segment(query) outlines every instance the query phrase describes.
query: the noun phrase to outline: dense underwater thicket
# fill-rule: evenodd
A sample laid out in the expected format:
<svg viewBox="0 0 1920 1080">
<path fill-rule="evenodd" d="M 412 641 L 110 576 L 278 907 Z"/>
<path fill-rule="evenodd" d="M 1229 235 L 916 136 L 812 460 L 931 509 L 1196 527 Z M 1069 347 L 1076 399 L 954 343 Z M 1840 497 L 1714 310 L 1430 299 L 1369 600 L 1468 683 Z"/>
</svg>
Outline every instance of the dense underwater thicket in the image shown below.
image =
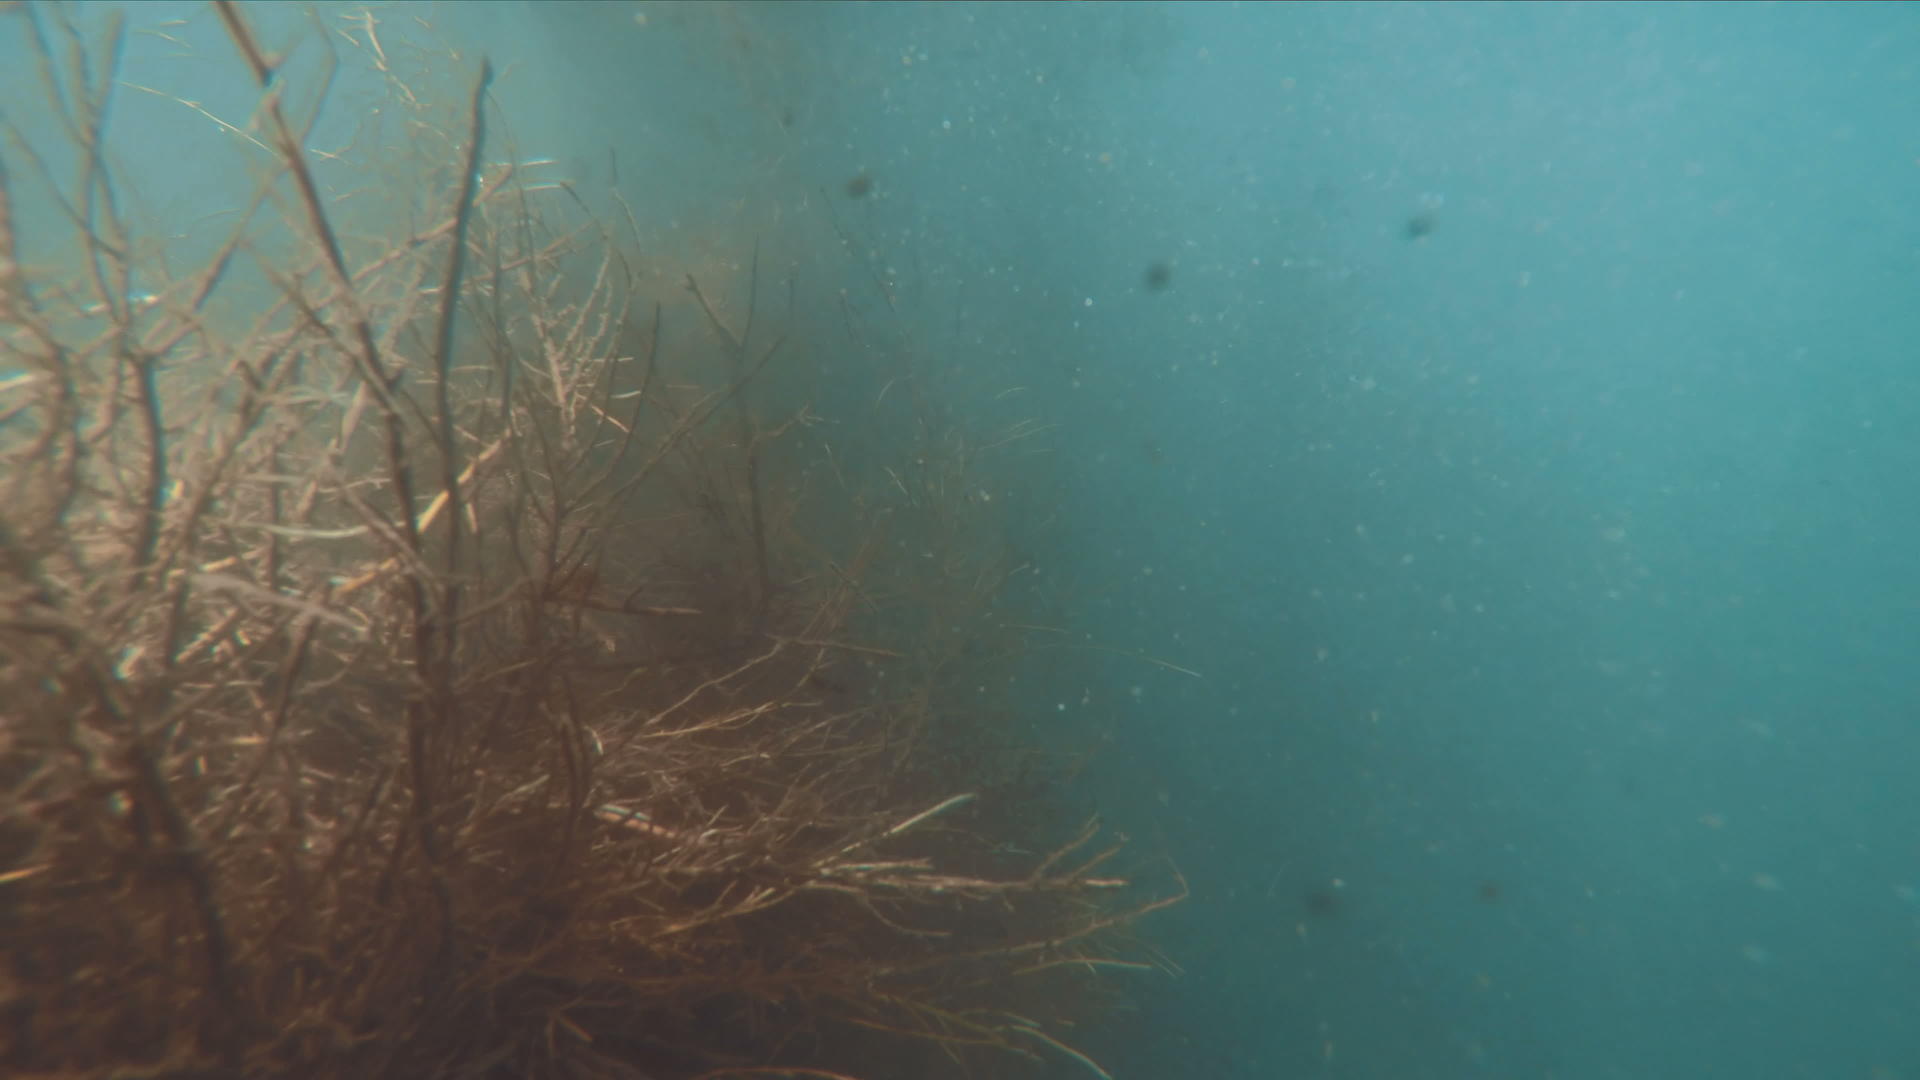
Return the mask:
<svg viewBox="0 0 1920 1080">
<path fill-rule="evenodd" d="M 690 269 L 647 249 L 629 208 L 550 177 L 495 118 L 487 64 L 355 12 L 325 11 L 294 61 L 271 51 L 240 6 L 215 5 L 227 63 L 254 84 L 250 114 L 220 116 L 197 99 L 139 88 L 217 123 L 247 196 L 191 224 L 136 213 L 142 168 L 117 152 L 123 24 L 38 5 L 0 13 L 38 67 L 47 124 L 10 124 L 0 163 L 0 608 L 0 1064 L 11 1076 L 919 1077 L 968 1068 L 1103 1071 L 1075 1046 L 1074 1021 L 1113 1003 L 1113 979 L 1159 962 L 1129 931 L 1185 891 L 1176 873 L 1128 854 L 1057 789 L 1071 761 L 1032 739 L 991 687 L 1032 654 L 1045 614 L 1011 587 L 1028 568 L 1008 536 L 1020 507 L 996 473 L 1043 434 L 1041 423 L 950 391 L 853 234 L 829 209 L 789 231 L 715 238 L 735 256 Z M 346 109 L 355 142 L 317 150 L 314 127 Z"/>
</svg>

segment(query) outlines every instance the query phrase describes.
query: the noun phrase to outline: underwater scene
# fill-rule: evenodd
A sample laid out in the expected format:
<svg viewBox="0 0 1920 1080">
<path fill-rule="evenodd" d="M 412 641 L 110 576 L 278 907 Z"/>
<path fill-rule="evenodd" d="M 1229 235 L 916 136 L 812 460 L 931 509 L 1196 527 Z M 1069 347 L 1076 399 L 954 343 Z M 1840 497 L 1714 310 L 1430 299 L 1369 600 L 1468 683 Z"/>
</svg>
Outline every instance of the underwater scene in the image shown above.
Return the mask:
<svg viewBox="0 0 1920 1080">
<path fill-rule="evenodd" d="M 0 2 L 0 1077 L 551 1080 L 1920 1080 L 1920 9 L 1910 5 L 639 2 L 62 3 Z"/>
</svg>

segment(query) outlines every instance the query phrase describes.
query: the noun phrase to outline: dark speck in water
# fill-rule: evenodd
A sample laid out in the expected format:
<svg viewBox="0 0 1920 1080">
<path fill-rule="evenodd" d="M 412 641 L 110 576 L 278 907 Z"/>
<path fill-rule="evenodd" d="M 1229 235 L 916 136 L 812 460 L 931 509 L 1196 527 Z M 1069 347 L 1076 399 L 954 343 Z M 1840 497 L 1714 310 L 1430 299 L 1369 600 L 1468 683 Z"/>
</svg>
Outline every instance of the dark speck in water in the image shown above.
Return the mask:
<svg viewBox="0 0 1920 1080">
<path fill-rule="evenodd" d="M 1318 918 L 1325 919 L 1337 917 L 1342 909 L 1341 899 L 1338 892 L 1331 888 L 1315 888 L 1307 891 L 1302 898 L 1304 908 L 1309 915 Z"/>
<path fill-rule="evenodd" d="M 871 192 L 873 185 L 873 179 L 870 173 L 863 171 L 846 182 L 845 189 L 847 196 L 852 199 L 857 199 L 865 197 Z"/>
<path fill-rule="evenodd" d="M 1172 274 L 1172 266 L 1165 260 L 1156 260 L 1148 265 L 1143 276 L 1143 282 L 1146 288 L 1151 291 L 1162 291 L 1170 286 Z"/>
</svg>

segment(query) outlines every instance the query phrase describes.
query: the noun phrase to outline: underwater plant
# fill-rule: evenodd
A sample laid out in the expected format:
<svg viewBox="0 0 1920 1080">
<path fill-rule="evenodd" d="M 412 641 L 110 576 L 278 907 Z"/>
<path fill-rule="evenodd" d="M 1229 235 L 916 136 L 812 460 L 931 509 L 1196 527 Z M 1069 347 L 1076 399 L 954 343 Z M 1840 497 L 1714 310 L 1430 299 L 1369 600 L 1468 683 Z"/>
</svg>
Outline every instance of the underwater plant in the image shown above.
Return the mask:
<svg viewBox="0 0 1920 1080">
<path fill-rule="evenodd" d="M 437 171 L 384 187 L 432 210 L 409 224 L 321 183 L 282 69 L 233 3 L 213 8 L 260 100 L 253 119 L 214 117 L 273 162 L 247 206 L 184 268 L 135 227 L 108 147 L 121 24 L 89 46 L 65 9 L 27 5 L 0 15 L 32 45 L 61 147 L 7 124 L 0 162 L 0 959 L 0 1072 L 68 1077 L 923 1077 L 997 1054 L 1003 1067 L 1103 1072 L 1055 1023 L 1106 994 L 1094 975 L 1156 967 L 1129 928 L 1185 894 L 1176 873 L 1149 889 L 1113 868 L 1123 849 L 1097 828 L 993 806 L 1016 783 L 939 689 L 973 655 L 947 631 L 990 603 L 1010 571 L 973 475 L 984 458 L 960 428 L 922 418 L 905 469 L 831 456 L 810 402 L 751 396 L 777 365 L 814 350 L 758 309 L 760 263 L 753 259 L 740 313 L 688 278 L 699 320 L 675 327 L 665 300 L 648 297 L 611 231 L 574 217 L 489 128 L 489 67 L 469 64 L 463 91 L 427 94 L 390 62 L 365 11 L 341 16 L 376 73 Z"/>
</svg>

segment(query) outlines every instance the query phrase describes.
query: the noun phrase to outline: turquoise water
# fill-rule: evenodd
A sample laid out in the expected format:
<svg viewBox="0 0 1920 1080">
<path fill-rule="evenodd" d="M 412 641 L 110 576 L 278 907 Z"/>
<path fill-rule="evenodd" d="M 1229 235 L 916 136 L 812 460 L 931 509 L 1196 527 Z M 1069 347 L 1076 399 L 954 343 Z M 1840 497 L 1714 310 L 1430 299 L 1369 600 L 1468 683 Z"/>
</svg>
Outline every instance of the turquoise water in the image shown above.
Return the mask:
<svg viewBox="0 0 1920 1080">
<path fill-rule="evenodd" d="M 809 279 L 818 297 L 888 279 L 917 354 L 981 401 L 1013 401 L 1055 427 L 1028 480 L 1048 493 L 1023 537 L 1060 617 L 1084 642 L 1197 671 L 1089 650 L 1014 692 L 1039 726 L 1066 716 L 1105 735 L 1094 795 L 1142 849 L 1171 853 L 1196 895 L 1154 924 L 1184 977 L 1137 984 L 1141 1020 L 1087 1048 L 1126 1078 L 1920 1078 L 1919 572 L 1915 569 L 1920 239 L 1920 14 L 1911 6 L 760 6 L 427 4 L 379 9 L 388 44 L 424 16 L 460 50 L 414 56 L 422 77 L 463 88 L 482 49 L 493 57 L 506 142 L 605 209 L 614 188 L 636 209 L 637 247 L 676 267 L 738 263 L 757 234 L 838 243 L 827 217 L 863 251 L 846 280 Z M 178 100 L 126 88 L 115 116 L 118 154 L 142 179 L 141 213 L 184 237 L 247 193 L 246 147 Z M 139 5 L 122 79 L 194 101 L 243 129 L 254 98 L 202 7 Z M 321 112 L 312 145 L 381 149 L 347 81 Z M 30 130 L 46 120 L 11 39 L 0 43 L 6 117 Z M 258 16 L 301 64 L 320 64 L 311 26 L 286 7 Z M 57 222 L 31 218 L 34 250 L 58 253 Z M 335 33 L 356 8 L 321 7 Z"/>
</svg>

